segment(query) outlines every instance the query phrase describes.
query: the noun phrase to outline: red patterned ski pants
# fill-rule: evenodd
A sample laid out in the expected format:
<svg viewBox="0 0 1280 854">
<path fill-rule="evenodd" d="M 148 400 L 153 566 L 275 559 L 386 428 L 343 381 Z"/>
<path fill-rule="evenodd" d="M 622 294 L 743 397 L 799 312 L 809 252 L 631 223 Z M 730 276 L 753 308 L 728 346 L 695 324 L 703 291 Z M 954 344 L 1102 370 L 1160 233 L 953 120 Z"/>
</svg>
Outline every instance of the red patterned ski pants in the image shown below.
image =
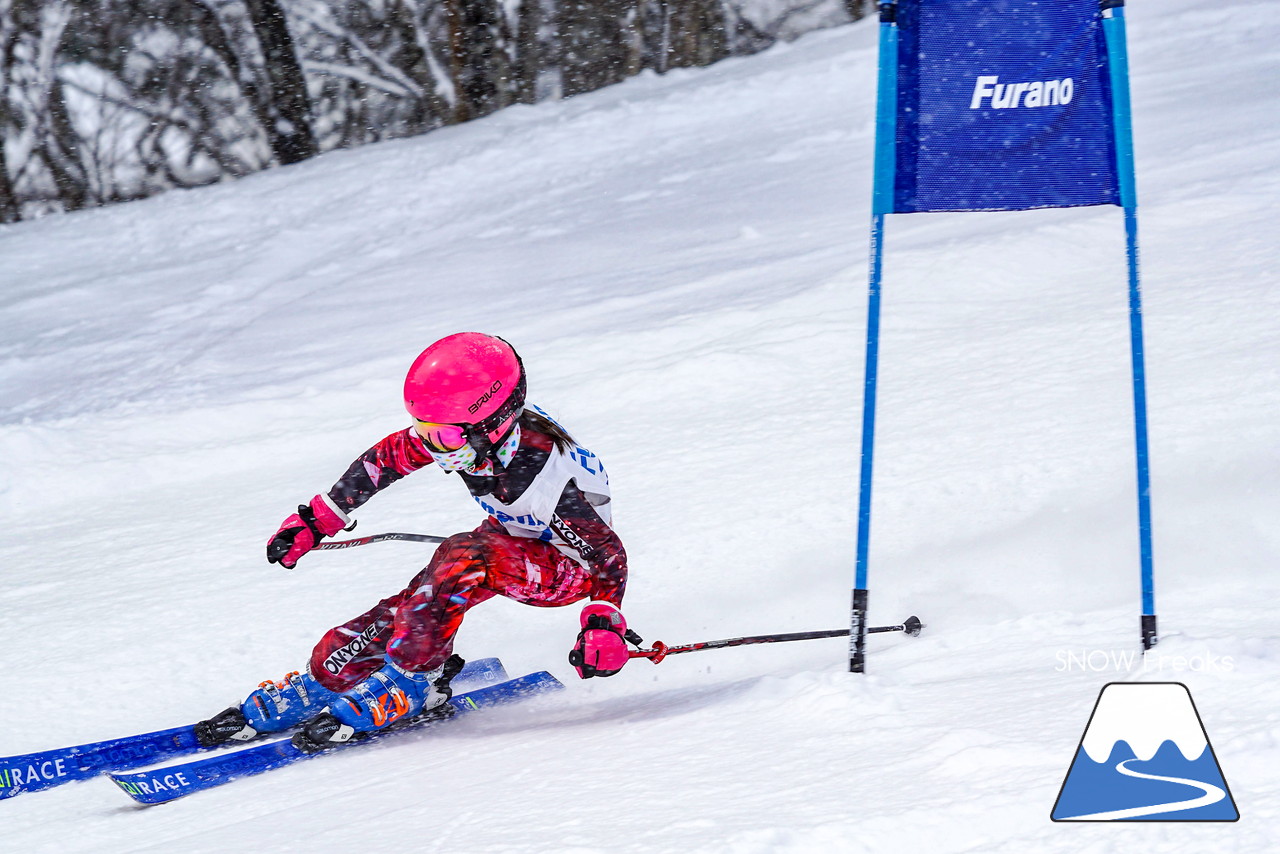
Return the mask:
<svg viewBox="0 0 1280 854">
<path fill-rule="evenodd" d="M 474 531 L 451 536 L 439 546 L 430 562 L 402 591 L 382 601 L 366 613 L 328 631 L 314 649 L 310 661 L 311 673 L 330 690 L 343 691 L 372 674 L 388 660 L 412 672 L 436 668 L 451 654 L 454 637 L 467 610 L 497 595 L 539 607 L 562 606 L 588 597 L 592 579 L 585 568 L 546 542 L 508 535 L 497 522 L 489 519 Z"/>
</svg>

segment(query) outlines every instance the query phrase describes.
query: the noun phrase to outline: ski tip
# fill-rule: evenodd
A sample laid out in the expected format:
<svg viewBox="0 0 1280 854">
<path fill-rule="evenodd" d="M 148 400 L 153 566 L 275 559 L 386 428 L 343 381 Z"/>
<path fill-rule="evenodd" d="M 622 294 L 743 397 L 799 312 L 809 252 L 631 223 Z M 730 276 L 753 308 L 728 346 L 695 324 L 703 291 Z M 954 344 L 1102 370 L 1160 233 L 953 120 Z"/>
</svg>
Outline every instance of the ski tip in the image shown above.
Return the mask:
<svg viewBox="0 0 1280 854">
<path fill-rule="evenodd" d="M 505 689 L 515 696 L 538 694 L 563 690 L 565 685 L 548 671 L 543 670 L 530 673 L 494 687 L 500 689 Z"/>
<path fill-rule="evenodd" d="M 564 689 L 565 685 L 548 671 L 539 671 L 531 675 L 538 677 L 541 685 L 541 690 L 548 691 L 556 691 Z"/>
<path fill-rule="evenodd" d="M 925 626 L 918 617 L 913 615 L 907 618 L 904 622 L 903 627 L 906 634 L 913 637 L 918 637 Z"/>
<path fill-rule="evenodd" d="M 468 661 L 453 680 L 453 685 L 484 685 L 502 683 L 510 678 L 500 660 L 495 657 L 487 657 Z"/>
<path fill-rule="evenodd" d="M 450 700 L 450 704 L 459 712 L 466 712 L 485 707 L 505 704 L 541 694 L 561 690 L 565 686 L 548 671 L 537 671 L 494 685 L 490 685 L 457 695 Z"/>
</svg>

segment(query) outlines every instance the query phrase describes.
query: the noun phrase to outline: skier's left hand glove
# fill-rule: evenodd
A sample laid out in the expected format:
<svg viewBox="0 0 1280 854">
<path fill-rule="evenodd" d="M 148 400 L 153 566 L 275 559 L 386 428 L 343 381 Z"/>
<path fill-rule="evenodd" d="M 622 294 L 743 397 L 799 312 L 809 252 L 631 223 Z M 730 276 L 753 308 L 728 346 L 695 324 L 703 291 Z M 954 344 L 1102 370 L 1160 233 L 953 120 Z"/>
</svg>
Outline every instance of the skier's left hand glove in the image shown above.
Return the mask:
<svg viewBox="0 0 1280 854">
<path fill-rule="evenodd" d="M 617 607 L 602 601 L 588 603 L 581 613 L 581 630 L 574 646 L 569 655 L 569 660 L 581 678 L 602 677 L 611 676 L 619 672 L 629 659 L 629 651 L 625 641 L 640 642 L 638 635 L 628 630 L 625 618 Z"/>
<path fill-rule="evenodd" d="M 325 494 L 314 496 L 309 505 L 300 505 L 297 512 L 286 519 L 267 545 L 267 560 L 271 563 L 277 563 L 291 570 L 303 555 L 309 551 L 324 537 L 332 536 L 345 529 L 348 521 L 331 503 Z"/>
</svg>

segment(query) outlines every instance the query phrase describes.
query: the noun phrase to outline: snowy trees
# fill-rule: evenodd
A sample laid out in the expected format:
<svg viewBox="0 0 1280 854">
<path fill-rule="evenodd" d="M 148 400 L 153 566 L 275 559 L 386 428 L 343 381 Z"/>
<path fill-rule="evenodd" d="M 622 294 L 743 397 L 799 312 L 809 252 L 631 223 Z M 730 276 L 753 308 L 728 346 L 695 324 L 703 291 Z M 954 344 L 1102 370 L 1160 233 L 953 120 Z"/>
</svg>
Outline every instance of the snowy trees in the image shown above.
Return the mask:
<svg viewBox="0 0 1280 854">
<path fill-rule="evenodd" d="M 259 44 L 270 94 L 268 105 L 270 115 L 265 127 L 275 159 L 284 166 L 315 156 L 317 149 L 310 125 L 310 106 L 305 77 L 299 63 L 284 12 L 278 0 L 244 0 L 249 19 Z"/>
<path fill-rule="evenodd" d="M 10 187 L 21 212 L 30 215 L 143 197 L 172 186 L 193 186 L 258 170 L 269 163 L 255 75 L 246 72 L 233 44 L 210 9 L 197 0 L 144 0 L 123 4 L 102 0 L 12 0 L 0 8 L 0 31 L 4 40 L 0 63 L 4 97 L 0 101 L 0 126 Z"/>
<path fill-rule="evenodd" d="M 592 91 L 640 72 L 704 65 L 855 16 L 864 0 L 129 0 L 0 0 L 0 222 L 143 197 L 174 187 L 190 187 L 241 176 L 271 165 L 296 163 L 323 151 L 414 134 L 484 116 L 506 106 Z"/>
</svg>

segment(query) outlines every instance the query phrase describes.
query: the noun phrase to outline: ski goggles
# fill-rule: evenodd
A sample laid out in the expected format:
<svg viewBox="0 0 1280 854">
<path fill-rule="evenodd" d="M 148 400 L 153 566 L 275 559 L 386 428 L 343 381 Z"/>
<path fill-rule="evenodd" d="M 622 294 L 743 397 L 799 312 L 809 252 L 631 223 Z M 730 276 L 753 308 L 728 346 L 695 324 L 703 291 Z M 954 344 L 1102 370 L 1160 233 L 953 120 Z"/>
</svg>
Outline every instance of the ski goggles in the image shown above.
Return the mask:
<svg viewBox="0 0 1280 854">
<path fill-rule="evenodd" d="M 467 430 L 463 425 L 438 423 L 415 420 L 415 430 L 430 450 L 442 454 L 446 454 L 460 450 L 468 444 Z"/>
</svg>

